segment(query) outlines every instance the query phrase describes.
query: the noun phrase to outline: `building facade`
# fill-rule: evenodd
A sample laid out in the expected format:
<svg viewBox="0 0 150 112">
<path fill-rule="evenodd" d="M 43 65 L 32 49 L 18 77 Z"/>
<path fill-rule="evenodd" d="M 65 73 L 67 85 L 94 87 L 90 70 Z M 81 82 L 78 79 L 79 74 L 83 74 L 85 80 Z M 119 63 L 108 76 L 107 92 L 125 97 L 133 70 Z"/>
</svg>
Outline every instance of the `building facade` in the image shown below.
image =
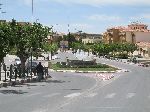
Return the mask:
<svg viewBox="0 0 150 112">
<path fill-rule="evenodd" d="M 91 34 L 78 32 L 76 33 L 72 33 L 73 36 L 74 34 L 75 39 L 78 41 L 80 41 L 85 44 L 88 43 L 97 43 L 102 41 L 102 35 L 100 34 Z"/>
<path fill-rule="evenodd" d="M 97 43 L 102 42 L 102 35 L 100 34 L 86 34 L 84 38 L 82 38 L 82 43 L 86 44 L 89 43 Z"/>
<path fill-rule="evenodd" d="M 107 31 L 103 34 L 103 38 L 105 43 L 119 43 L 117 42 L 122 43 L 127 42 L 131 43 L 146 42 L 150 42 L 150 30 L 148 30 L 148 26 L 144 24 L 134 22 L 134 23 L 131 24 L 126 27 L 121 26 L 117 27 L 115 27 L 107 29 Z"/>
</svg>

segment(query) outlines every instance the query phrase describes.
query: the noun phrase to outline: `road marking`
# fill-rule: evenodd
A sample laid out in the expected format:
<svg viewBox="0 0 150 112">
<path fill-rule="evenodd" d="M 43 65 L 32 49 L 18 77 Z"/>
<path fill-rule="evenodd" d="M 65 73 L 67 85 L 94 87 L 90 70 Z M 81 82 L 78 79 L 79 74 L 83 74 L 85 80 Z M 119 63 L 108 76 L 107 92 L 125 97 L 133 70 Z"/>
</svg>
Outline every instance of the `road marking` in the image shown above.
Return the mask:
<svg viewBox="0 0 150 112">
<path fill-rule="evenodd" d="M 130 98 L 134 97 L 135 95 L 135 93 L 128 93 L 126 97 L 127 99 Z"/>
<path fill-rule="evenodd" d="M 42 96 L 48 98 L 53 97 L 61 94 L 59 93 L 53 93 L 48 95 Z"/>
<path fill-rule="evenodd" d="M 86 97 L 90 97 L 91 98 L 97 95 L 99 93 L 91 93 L 84 96 Z"/>
<path fill-rule="evenodd" d="M 120 109 L 124 107 L 85 107 L 87 108 L 91 108 L 104 109 Z"/>
<path fill-rule="evenodd" d="M 69 94 L 63 97 L 73 98 L 81 95 L 81 93 L 71 93 L 73 94 Z"/>
<path fill-rule="evenodd" d="M 34 93 L 32 94 L 26 95 L 26 97 L 36 96 L 37 95 L 42 94 L 40 93 Z"/>
<path fill-rule="evenodd" d="M 112 98 L 117 94 L 115 93 L 110 93 L 112 94 L 108 94 L 104 97 L 107 98 Z"/>
</svg>

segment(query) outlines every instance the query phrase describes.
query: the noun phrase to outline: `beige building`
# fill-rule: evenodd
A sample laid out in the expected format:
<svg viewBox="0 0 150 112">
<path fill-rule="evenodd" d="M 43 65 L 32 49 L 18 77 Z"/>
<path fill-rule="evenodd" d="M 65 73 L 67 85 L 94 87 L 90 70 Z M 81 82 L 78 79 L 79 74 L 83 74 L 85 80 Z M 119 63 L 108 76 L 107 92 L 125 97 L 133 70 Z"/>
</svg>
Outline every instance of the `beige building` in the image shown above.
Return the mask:
<svg viewBox="0 0 150 112">
<path fill-rule="evenodd" d="M 139 51 L 138 49 L 138 54 L 140 54 L 140 55 L 148 58 L 149 56 L 150 58 L 150 43 L 146 42 L 139 42 L 138 44 L 137 42 L 138 47 Z"/>
<path fill-rule="evenodd" d="M 126 27 L 121 26 L 119 27 L 115 27 L 107 29 L 107 31 L 103 34 L 103 38 L 105 43 L 109 43 L 122 42 L 120 43 L 128 42 L 132 43 L 143 42 L 150 42 L 150 30 L 146 29 L 149 27 L 147 25 L 139 23 L 134 22 L 134 23 L 131 24 Z"/>
<path fill-rule="evenodd" d="M 58 42 L 62 40 L 64 35 L 66 34 L 63 33 L 54 33 L 48 36 L 48 42 Z"/>
<path fill-rule="evenodd" d="M 84 38 L 82 38 L 82 43 L 86 44 L 87 43 L 97 43 L 102 42 L 102 35 L 100 34 L 86 34 Z"/>
<path fill-rule="evenodd" d="M 81 41 L 83 41 L 81 42 L 85 44 L 88 43 L 97 43 L 102 41 L 102 35 L 100 34 L 91 34 L 79 32 L 75 33 L 72 33 L 70 34 L 74 35 L 76 40 Z"/>
</svg>

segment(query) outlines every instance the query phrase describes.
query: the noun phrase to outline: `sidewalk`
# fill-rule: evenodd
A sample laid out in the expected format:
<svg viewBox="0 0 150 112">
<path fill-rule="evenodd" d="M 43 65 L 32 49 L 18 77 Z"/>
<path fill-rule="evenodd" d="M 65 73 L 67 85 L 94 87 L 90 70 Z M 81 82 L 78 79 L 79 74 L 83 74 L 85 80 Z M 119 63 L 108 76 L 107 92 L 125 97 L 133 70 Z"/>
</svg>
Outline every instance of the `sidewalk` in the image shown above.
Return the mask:
<svg viewBox="0 0 150 112">
<path fill-rule="evenodd" d="M 25 78 L 18 78 L 15 80 L 16 79 L 12 79 L 10 82 L 10 77 L 9 79 L 8 77 L 6 82 L 4 81 L 0 81 L 0 89 L 2 87 L 13 86 L 17 85 L 21 85 L 25 83 L 32 83 L 39 82 L 37 76 L 33 76 L 31 79 L 31 77 Z M 45 77 L 42 81 L 47 81 L 52 78 L 51 77 L 51 76 L 49 75 Z"/>
</svg>

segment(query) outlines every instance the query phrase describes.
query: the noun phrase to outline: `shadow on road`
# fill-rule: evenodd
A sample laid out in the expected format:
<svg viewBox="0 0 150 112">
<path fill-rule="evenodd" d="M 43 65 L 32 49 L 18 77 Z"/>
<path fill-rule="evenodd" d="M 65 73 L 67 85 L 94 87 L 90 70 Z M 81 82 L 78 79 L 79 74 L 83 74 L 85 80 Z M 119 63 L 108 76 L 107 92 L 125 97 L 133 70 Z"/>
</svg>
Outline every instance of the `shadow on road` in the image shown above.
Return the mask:
<svg viewBox="0 0 150 112">
<path fill-rule="evenodd" d="M 48 80 L 50 81 L 46 81 L 46 83 L 65 83 L 67 81 L 57 80 Z"/>
<path fill-rule="evenodd" d="M 26 84 L 26 86 L 30 87 L 31 86 L 37 86 L 39 85 L 30 84 Z"/>
<path fill-rule="evenodd" d="M 5 94 L 24 94 L 29 92 L 24 92 L 21 90 L 0 90 L 0 93 Z"/>
<path fill-rule="evenodd" d="M 81 89 L 63 89 L 66 90 L 83 90 Z"/>
</svg>

